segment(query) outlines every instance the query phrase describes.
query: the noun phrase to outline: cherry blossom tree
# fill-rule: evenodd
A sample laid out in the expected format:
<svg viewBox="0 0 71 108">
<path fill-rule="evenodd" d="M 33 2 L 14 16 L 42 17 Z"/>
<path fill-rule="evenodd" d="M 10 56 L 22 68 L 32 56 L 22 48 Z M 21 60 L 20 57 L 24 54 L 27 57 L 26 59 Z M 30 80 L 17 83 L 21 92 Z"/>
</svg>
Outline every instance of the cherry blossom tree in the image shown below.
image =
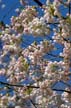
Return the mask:
<svg viewBox="0 0 71 108">
<path fill-rule="evenodd" d="M 0 24 L 0 39 L 1 43 L 0 56 L 0 77 L 4 77 L 7 81 L 0 81 L 1 86 L 0 87 L 0 108 L 71 108 L 71 87 L 70 83 L 67 82 L 71 80 L 70 78 L 71 74 L 71 0 L 46 0 L 46 4 L 44 4 L 39 0 L 32 0 L 37 4 L 35 5 L 29 5 L 28 0 L 20 0 L 20 4 L 21 3 L 23 8 L 22 9 L 20 8 L 16 9 L 17 15 L 18 16 L 12 16 L 11 19 L 11 24 L 7 26 L 7 25 L 2 22 Z M 24 37 L 24 36 L 28 36 L 28 40 L 29 39 L 31 34 L 33 38 L 42 38 L 42 41 L 37 42 L 35 39 L 33 43 L 32 43 L 26 47 L 22 47 L 22 43 L 25 46 L 28 42 L 29 41 L 25 42 Z M 61 83 L 61 84 L 65 85 L 65 89 L 63 86 L 61 89 L 57 83 Z M 39 14 L 42 13 L 42 15 Z"/>
</svg>

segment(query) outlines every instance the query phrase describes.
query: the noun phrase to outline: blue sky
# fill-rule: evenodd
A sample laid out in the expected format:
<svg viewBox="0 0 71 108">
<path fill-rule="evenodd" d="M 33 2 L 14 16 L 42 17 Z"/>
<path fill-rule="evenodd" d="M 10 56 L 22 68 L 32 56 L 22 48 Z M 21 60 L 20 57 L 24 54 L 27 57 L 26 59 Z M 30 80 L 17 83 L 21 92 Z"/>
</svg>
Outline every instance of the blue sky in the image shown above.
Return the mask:
<svg viewBox="0 0 71 108">
<path fill-rule="evenodd" d="M 1 0 L 0 5 L 0 21 L 3 21 L 8 24 L 10 23 L 10 18 L 11 16 L 16 14 L 15 11 L 16 8 L 20 6 L 19 0 Z M 2 8 L 3 3 L 4 4 L 6 5 L 5 8 Z"/>
<path fill-rule="evenodd" d="M 16 14 L 15 9 L 21 6 L 19 0 L 0 0 L 0 21 L 2 21 L 2 19 L 5 23 L 9 24 L 10 22 L 10 18 L 11 16 Z M 31 4 L 36 5 L 35 1 L 34 3 L 33 0 L 28 0 L 30 5 L 33 5 Z M 43 3 L 45 3 L 46 0 L 39 0 Z M 2 8 L 3 3 L 4 4 L 6 5 L 5 8 Z"/>
</svg>

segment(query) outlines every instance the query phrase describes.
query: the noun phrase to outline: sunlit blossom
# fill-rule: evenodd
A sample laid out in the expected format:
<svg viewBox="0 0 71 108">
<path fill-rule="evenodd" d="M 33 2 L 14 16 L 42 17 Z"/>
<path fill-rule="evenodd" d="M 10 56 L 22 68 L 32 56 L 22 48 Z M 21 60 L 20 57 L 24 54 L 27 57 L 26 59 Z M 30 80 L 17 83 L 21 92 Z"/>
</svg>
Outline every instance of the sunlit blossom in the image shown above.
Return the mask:
<svg viewBox="0 0 71 108">
<path fill-rule="evenodd" d="M 3 87 L 0 87 L 1 92 L 0 95 L 0 104 L 1 108 L 11 107 L 11 106 L 15 108 L 29 108 L 27 107 L 32 108 L 37 106 L 39 108 L 43 107 L 44 108 L 71 108 L 71 87 L 68 83 L 67 81 L 69 81 L 71 73 L 71 16 L 69 10 L 68 5 L 71 1 L 71 0 L 65 1 L 59 0 L 50 1 L 52 0 L 46 0 L 46 5 L 42 7 L 41 6 L 40 11 L 42 11 L 42 9 L 41 8 L 43 8 L 43 14 L 39 15 L 38 9 L 37 6 L 32 6 L 26 5 L 26 1 L 22 0 L 20 0 L 20 3 L 25 7 L 21 10 L 20 11 L 18 7 L 15 11 L 19 14 L 16 16 L 12 16 L 11 19 L 11 25 L 7 25 L 2 29 L 3 25 L 1 23 L 0 26 L 0 31 L 1 29 L 0 35 L 0 39 L 2 43 L 2 49 L 0 49 L 1 53 L 0 54 L 0 76 L 4 78 L 5 81 L 1 82 L 2 86 Z M 33 35 L 34 40 L 38 40 L 40 41 L 35 41 L 30 44 L 29 43 L 30 35 Z M 67 7 L 66 16 L 65 18 L 63 15 L 61 10 L 61 6 L 65 10 Z M 61 83 L 67 86 L 65 87 L 67 88 L 61 89 L 61 86 L 56 87 L 57 83 Z M 0 0 L 1 5 L 2 4 L 2 8 L 5 8 L 5 6 L 2 2 L 2 0 Z M 28 35 L 28 39 L 24 40 L 24 36 Z M 58 91 L 62 92 L 60 93 L 62 94 L 58 94 Z M 38 39 L 40 35 L 41 39 Z M 22 48 L 22 45 L 23 43 L 23 47 Z M 28 43 L 28 45 L 25 44 Z M 26 47 L 24 47 L 24 46 L 28 46 Z"/>
</svg>

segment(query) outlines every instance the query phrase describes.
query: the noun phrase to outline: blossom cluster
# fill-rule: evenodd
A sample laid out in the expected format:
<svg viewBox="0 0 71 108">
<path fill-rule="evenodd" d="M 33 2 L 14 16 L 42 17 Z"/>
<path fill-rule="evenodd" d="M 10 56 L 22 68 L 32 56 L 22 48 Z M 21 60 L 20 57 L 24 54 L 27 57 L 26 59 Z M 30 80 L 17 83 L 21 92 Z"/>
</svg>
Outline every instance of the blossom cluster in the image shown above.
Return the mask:
<svg viewBox="0 0 71 108">
<path fill-rule="evenodd" d="M 0 40 L 2 44 L 2 48 L 0 50 L 0 76 L 6 78 L 6 82 L 2 81 L 0 81 L 0 84 L 5 85 L 0 88 L 0 107 L 3 108 L 11 108 L 9 107 L 18 108 L 34 108 L 32 107 L 39 108 L 71 108 L 71 85 L 66 82 L 70 80 L 71 70 L 71 43 L 70 39 L 71 31 L 71 16 L 70 11 L 66 12 L 66 16 L 64 17 L 61 11 L 61 8 L 66 9 L 66 8 L 70 10 L 69 4 L 71 3 L 71 0 L 66 1 L 60 0 L 56 0 L 50 1 L 52 0 L 47 0 L 45 5 L 39 9 L 42 11 L 43 9 L 43 14 L 41 17 L 39 14 L 38 9 L 33 6 L 27 6 L 22 9 L 18 15 L 19 16 L 12 16 L 11 21 L 11 25 L 7 26 L 9 27 L 0 28 Z M 40 38 L 37 36 L 47 36 L 46 38 L 39 42 L 33 41 L 35 42 L 31 43 L 28 47 L 21 47 L 22 41 L 24 45 L 25 44 L 25 40 L 24 42 L 22 36 L 24 37 L 25 34 L 29 35 L 30 34 L 36 37 L 36 38 Z M 66 88 L 62 89 L 58 88 L 55 88 L 57 82 L 61 82 L 61 83 L 66 85 Z M 54 59 L 53 62 L 50 56 L 48 59 L 44 58 L 45 54 L 48 54 L 54 57 L 59 58 L 61 59 L 59 60 Z M 57 44 L 62 46 L 59 49 L 62 47 L 62 50 L 59 51 L 57 48 Z M 51 53 L 55 50 L 59 52 L 57 55 Z M 61 94 L 57 94 L 59 93 L 56 91 L 61 91 Z"/>
</svg>

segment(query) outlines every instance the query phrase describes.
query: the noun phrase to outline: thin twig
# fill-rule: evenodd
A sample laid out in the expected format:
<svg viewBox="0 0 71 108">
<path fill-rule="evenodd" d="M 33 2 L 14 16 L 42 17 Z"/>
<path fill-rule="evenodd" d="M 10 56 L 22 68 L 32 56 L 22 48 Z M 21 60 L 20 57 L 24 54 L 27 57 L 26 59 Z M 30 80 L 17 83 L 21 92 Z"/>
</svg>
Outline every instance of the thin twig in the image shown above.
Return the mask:
<svg viewBox="0 0 71 108">
<path fill-rule="evenodd" d="M 18 87 L 23 87 L 32 88 L 36 88 L 37 89 L 41 87 L 37 86 L 33 86 L 27 85 L 26 86 L 19 84 L 11 84 L 0 81 L 1 84 L 8 86 L 12 86 L 15 87 L 13 86 Z M 61 89 L 51 88 L 52 90 L 56 91 L 60 91 L 64 92 L 71 93 L 71 91 Z M 48 86 L 48 88 L 49 88 L 49 87 Z"/>
<path fill-rule="evenodd" d="M 41 7 L 44 5 L 38 0 L 32 0 L 35 2 Z"/>
<path fill-rule="evenodd" d="M 71 3 L 69 3 L 69 16 L 71 12 Z"/>
<path fill-rule="evenodd" d="M 12 86 L 15 87 L 13 86 L 17 87 L 21 87 L 34 88 L 40 88 L 38 86 L 34 86 L 26 85 L 27 86 L 20 84 L 12 84 L 0 81 L 1 84 L 9 86 Z"/>
<path fill-rule="evenodd" d="M 51 90 L 58 91 L 64 92 L 71 93 L 71 91 L 61 89 L 57 89 L 54 88 Z"/>
<path fill-rule="evenodd" d="M 35 103 L 30 99 L 29 99 L 32 104 L 34 107 L 35 108 L 37 108 Z"/>
</svg>

